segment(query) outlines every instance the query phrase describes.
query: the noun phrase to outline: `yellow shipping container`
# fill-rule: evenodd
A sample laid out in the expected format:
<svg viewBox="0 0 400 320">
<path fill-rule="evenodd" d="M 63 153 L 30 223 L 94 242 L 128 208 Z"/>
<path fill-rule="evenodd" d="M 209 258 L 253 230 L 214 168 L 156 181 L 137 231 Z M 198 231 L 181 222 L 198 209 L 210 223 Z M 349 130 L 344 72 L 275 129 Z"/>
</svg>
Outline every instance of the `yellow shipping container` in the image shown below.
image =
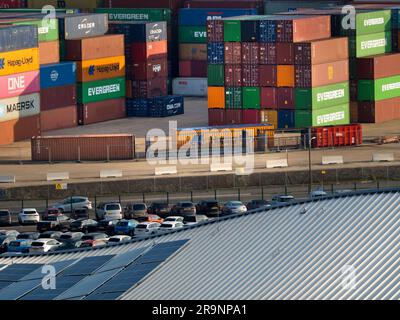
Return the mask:
<svg viewBox="0 0 400 320">
<path fill-rule="evenodd" d="M 118 56 L 116 57 L 112 57 L 92 60 L 88 60 L 77 62 L 77 76 L 78 82 L 87 82 L 119 77 L 124 77 L 126 72 L 125 63 L 125 56 Z"/>
<path fill-rule="evenodd" d="M 261 123 L 270 124 L 274 126 L 274 128 L 277 128 L 278 126 L 278 112 L 275 110 L 261 110 L 260 113 L 261 119 Z"/>
<path fill-rule="evenodd" d="M 32 71 L 39 70 L 39 48 L 29 48 L 31 49 L 16 50 L 18 51 L 2 52 L 0 54 L 0 76 L 2 76 Z"/>
<path fill-rule="evenodd" d="M 208 87 L 208 108 L 215 108 L 224 109 L 225 107 L 225 88 L 223 87 Z"/>
<path fill-rule="evenodd" d="M 102 0 L 65 0 L 61 1 L 57 0 L 28 0 L 28 8 L 37 9 L 42 9 L 44 6 L 49 5 L 53 6 L 57 9 L 74 9 L 78 8 L 89 9 L 94 9 L 101 6 L 103 2 Z"/>
</svg>

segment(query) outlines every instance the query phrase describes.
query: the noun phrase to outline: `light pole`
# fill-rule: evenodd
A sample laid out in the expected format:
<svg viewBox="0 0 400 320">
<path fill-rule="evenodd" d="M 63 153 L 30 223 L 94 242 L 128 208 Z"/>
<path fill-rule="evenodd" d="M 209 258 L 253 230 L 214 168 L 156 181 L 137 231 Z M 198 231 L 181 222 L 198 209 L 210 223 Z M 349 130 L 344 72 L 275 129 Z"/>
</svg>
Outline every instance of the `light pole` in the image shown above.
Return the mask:
<svg viewBox="0 0 400 320">
<path fill-rule="evenodd" d="M 309 128 L 308 133 L 308 137 L 309 141 L 308 145 L 309 153 L 309 184 L 308 193 L 310 194 L 312 190 L 312 171 L 311 154 L 311 147 L 312 141 L 316 139 L 316 137 L 311 137 L 311 128 Z"/>
</svg>

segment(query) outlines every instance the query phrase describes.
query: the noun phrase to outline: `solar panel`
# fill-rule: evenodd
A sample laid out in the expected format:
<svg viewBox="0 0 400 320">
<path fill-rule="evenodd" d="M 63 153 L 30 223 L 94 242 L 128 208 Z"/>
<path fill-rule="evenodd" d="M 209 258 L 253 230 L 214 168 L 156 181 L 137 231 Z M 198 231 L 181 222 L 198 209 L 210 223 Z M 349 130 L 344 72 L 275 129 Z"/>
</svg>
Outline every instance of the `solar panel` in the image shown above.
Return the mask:
<svg viewBox="0 0 400 320">
<path fill-rule="evenodd" d="M 18 298 L 31 291 L 41 284 L 41 280 L 39 279 L 33 279 L 35 280 L 31 280 L 19 282 L 14 282 L 8 286 L 0 290 L 0 300 L 17 300 Z"/>
<path fill-rule="evenodd" d="M 63 276 L 84 275 L 89 275 L 94 272 L 102 266 L 113 257 L 115 256 L 113 255 L 108 255 L 106 256 L 100 256 L 86 257 L 80 260 L 76 263 L 65 270 L 62 273 Z"/>
<path fill-rule="evenodd" d="M 97 294 L 91 295 L 85 298 L 87 299 L 84 300 L 115 300 L 123 294 L 125 293 L 123 292 L 111 292 L 113 293 L 109 293 Z"/>
<path fill-rule="evenodd" d="M 52 266 L 55 270 L 56 274 L 58 274 L 68 267 L 72 265 L 73 263 L 77 261 L 78 260 L 68 260 L 64 261 L 59 261 L 51 263 L 48 263 L 47 266 Z M 24 277 L 20 279 L 20 281 L 24 281 L 37 279 L 41 279 L 46 275 L 42 272 L 47 270 L 42 269 L 47 265 L 42 265 L 42 266 L 38 268 L 29 274 Z"/>
<path fill-rule="evenodd" d="M 95 272 L 98 273 L 112 270 L 113 269 L 119 269 L 124 267 L 130 264 L 131 263 L 147 250 L 151 247 L 145 247 L 143 248 L 133 250 L 123 253 L 121 253 L 115 256 L 99 269 Z"/>
<path fill-rule="evenodd" d="M 10 265 L 6 268 L 0 271 L 0 281 L 5 281 L 14 282 L 19 280 L 36 269 L 37 269 L 43 265 L 40 264 L 14 264 Z"/>
<path fill-rule="evenodd" d="M 5 287 L 9 286 L 12 282 L 6 281 L 0 281 L 0 290 Z"/>
</svg>

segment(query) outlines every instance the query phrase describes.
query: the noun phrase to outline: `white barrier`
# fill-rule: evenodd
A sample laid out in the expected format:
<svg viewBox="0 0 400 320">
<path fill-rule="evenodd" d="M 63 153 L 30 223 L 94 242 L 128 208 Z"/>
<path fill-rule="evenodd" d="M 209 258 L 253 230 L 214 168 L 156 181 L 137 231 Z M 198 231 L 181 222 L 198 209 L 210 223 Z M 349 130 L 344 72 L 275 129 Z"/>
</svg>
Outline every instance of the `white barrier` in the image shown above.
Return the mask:
<svg viewBox="0 0 400 320">
<path fill-rule="evenodd" d="M 233 170 L 232 165 L 231 163 L 212 163 L 210 166 L 210 171 L 212 172 L 227 171 L 231 171 Z"/>
<path fill-rule="evenodd" d="M 177 174 L 178 172 L 176 167 L 175 166 L 172 166 L 168 167 L 156 167 L 155 170 L 155 175 L 157 176 L 166 175 Z"/>
<path fill-rule="evenodd" d="M 69 180 L 69 172 L 49 172 L 51 173 L 47 173 L 47 181 L 54 181 Z"/>
<path fill-rule="evenodd" d="M 266 167 L 267 169 L 276 168 L 283 168 L 288 167 L 288 163 L 287 159 L 275 159 L 271 160 L 267 160 L 266 163 Z"/>
<path fill-rule="evenodd" d="M 246 167 L 238 167 L 240 168 L 236 168 L 235 173 L 236 175 L 241 176 L 247 176 L 253 173 L 254 171 L 255 170 L 244 168 Z"/>
<path fill-rule="evenodd" d="M 15 176 L 0 176 L 0 183 L 15 183 L 16 181 L 16 180 Z"/>
<path fill-rule="evenodd" d="M 123 177 L 123 175 L 122 170 L 101 170 L 100 173 L 100 178 L 119 178 Z"/>
<path fill-rule="evenodd" d="M 376 153 L 378 154 L 373 154 L 373 162 L 390 162 L 394 161 L 394 154 L 388 154 Z"/>
<path fill-rule="evenodd" d="M 344 163 L 343 156 L 323 156 L 322 159 L 322 165 L 337 164 L 342 164 Z"/>
</svg>

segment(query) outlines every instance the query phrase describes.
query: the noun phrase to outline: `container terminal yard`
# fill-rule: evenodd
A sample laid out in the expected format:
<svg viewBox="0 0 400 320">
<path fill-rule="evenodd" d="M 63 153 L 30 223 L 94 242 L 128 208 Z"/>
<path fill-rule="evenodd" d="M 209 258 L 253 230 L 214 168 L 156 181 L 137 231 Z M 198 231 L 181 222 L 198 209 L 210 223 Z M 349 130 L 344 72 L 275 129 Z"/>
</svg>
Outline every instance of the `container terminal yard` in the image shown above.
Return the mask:
<svg viewBox="0 0 400 320">
<path fill-rule="evenodd" d="M 400 183 L 400 1 L 301 0 L 297 1 L 253 0 L 102 0 L 0 0 L 0 300 L 399 300 L 400 294 L 398 262 Z M 54 270 L 55 288 L 45 288 L 42 280 L 44 267 Z M 186 281 L 173 281 L 177 269 Z M 231 281 L 233 263 L 236 281 Z"/>
</svg>

